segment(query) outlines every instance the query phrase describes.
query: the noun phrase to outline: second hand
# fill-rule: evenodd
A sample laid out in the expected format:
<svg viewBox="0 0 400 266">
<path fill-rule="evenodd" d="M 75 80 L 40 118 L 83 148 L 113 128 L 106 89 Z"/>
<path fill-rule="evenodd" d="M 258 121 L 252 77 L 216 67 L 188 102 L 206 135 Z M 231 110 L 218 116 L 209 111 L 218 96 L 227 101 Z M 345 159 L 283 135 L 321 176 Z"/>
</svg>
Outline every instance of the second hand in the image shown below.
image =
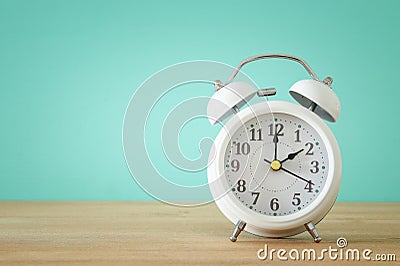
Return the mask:
<svg viewBox="0 0 400 266">
<path fill-rule="evenodd" d="M 310 181 L 312 180 L 308 180 L 294 173 L 289 170 L 285 169 L 287 168 L 280 167 L 280 169 L 281 169 L 287 173 L 292 175 L 297 178 L 304 181 L 305 182 L 309 183 L 313 185 L 316 185 Z M 264 161 L 271 164 L 272 162 L 266 159 L 264 159 Z"/>
</svg>

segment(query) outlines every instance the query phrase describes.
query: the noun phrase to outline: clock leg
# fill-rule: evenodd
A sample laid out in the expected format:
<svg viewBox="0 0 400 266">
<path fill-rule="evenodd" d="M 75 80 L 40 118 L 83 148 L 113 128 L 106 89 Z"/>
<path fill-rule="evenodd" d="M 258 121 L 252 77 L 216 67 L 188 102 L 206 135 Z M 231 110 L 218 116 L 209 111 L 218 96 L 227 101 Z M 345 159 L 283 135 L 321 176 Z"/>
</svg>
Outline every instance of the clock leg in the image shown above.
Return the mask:
<svg viewBox="0 0 400 266">
<path fill-rule="evenodd" d="M 230 239 L 232 242 L 236 242 L 237 238 L 241 232 L 242 232 L 246 225 L 246 222 L 245 222 L 241 220 L 240 220 L 236 223 L 235 228 L 231 236 L 230 235 Z"/>
<path fill-rule="evenodd" d="M 314 242 L 319 243 L 322 239 L 319 235 L 313 222 L 308 222 L 310 223 L 305 224 L 305 226 L 308 232 L 310 233 L 314 240 Z"/>
</svg>

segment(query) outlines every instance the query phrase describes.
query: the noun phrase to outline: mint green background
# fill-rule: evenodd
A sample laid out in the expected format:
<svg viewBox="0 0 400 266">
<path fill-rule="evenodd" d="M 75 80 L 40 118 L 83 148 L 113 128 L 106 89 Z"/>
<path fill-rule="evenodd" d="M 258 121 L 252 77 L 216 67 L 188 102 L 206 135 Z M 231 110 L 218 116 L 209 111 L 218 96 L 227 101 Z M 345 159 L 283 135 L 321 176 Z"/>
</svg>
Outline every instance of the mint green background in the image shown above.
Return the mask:
<svg viewBox="0 0 400 266">
<path fill-rule="evenodd" d="M 143 81 L 157 71 L 169 65 L 184 61 L 201 59 L 218 61 L 235 65 L 243 59 L 256 54 L 278 52 L 302 56 L 321 77 L 331 75 L 334 79 L 334 88 L 342 102 L 342 112 L 338 123 L 330 125 L 341 147 L 343 159 L 343 179 L 339 201 L 399 201 L 398 188 L 400 184 L 399 163 L 399 103 L 400 37 L 399 1 L 139 1 L 8 1 L 0 0 L 0 112 L 1 116 L 0 183 L 0 199 L 67 200 L 147 200 L 152 199 L 138 187 L 131 177 L 125 164 L 121 142 L 123 116 L 130 97 Z M 309 77 L 297 64 L 278 61 L 253 63 L 244 69 L 259 85 L 278 87 L 278 100 L 290 100 L 286 89 L 297 80 Z M 197 131 L 192 126 L 187 131 Z"/>
</svg>

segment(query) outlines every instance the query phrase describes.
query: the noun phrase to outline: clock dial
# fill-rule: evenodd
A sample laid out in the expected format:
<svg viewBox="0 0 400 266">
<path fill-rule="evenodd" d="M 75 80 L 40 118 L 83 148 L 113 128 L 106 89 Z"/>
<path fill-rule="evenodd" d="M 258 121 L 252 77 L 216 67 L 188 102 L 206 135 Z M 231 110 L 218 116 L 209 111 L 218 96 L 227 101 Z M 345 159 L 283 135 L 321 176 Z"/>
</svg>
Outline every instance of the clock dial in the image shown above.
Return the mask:
<svg viewBox="0 0 400 266">
<path fill-rule="evenodd" d="M 274 113 L 274 115 L 266 114 L 251 119 L 244 123 L 232 136 L 224 154 L 225 168 L 225 174 L 228 184 L 237 200 L 253 211 L 264 215 L 275 216 L 284 216 L 298 212 L 305 208 L 318 197 L 325 184 L 329 169 L 327 150 L 320 135 L 305 121 L 295 116 L 283 113 Z"/>
</svg>

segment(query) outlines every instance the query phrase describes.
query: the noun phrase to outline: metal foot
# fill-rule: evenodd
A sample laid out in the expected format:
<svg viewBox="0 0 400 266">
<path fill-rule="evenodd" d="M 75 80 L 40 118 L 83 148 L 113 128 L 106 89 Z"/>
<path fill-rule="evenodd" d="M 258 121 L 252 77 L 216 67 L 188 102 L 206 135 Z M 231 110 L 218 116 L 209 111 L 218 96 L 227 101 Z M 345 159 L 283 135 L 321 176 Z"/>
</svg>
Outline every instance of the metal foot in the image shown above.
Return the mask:
<svg viewBox="0 0 400 266">
<path fill-rule="evenodd" d="M 310 233 L 314 240 L 314 242 L 319 243 L 322 239 L 319 235 L 313 222 L 308 222 L 310 223 L 305 224 L 305 226 L 308 232 Z"/>
<path fill-rule="evenodd" d="M 230 239 L 232 242 L 236 242 L 237 238 L 241 232 L 242 232 L 246 225 L 246 222 L 245 222 L 241 220 L 240 220 L 236 223 L 235 228 L 231 236 L 230 235 Z"/>
</svg>

